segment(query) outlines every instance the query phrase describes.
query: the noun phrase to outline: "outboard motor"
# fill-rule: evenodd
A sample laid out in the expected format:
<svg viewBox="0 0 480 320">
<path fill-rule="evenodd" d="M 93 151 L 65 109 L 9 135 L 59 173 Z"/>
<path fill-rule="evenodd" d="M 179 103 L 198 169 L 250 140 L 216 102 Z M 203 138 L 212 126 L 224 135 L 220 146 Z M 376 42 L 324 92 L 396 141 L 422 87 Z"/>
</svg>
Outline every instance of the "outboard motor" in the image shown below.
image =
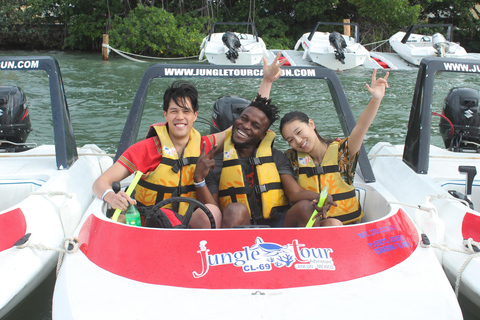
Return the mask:
<svg viewBox="0 0 480 320">
<path fill-rule="evenodd" d="M 443 110 L 443 115 L 439 124 L 439 129 L 446 148 L 453 151 L 459 152 L 467 150 L 479 152 L 480 148 L 480 120 L 479 109 L 480 91 L 472 88 L 462 87 L 457 88 L 452 88 L 446 97 Z"/>
<path fill-rule="evenodd" d="M 345 39 L 343 38 L 341 34 L 335 31 L 329 34 L 329 41 L 331 45 L 335 48 L 335 58 L 341 62 L 343 64 L 345 64 L 345 59 L 344 50 L 347 46 Z"/>
<path fill-rule="evenodd" d="M 0 152 L 15 152 L 25 150 L 27 149 L 25 142 L 30 132 L 32 131 L 28 108 L 26 105 L 26 98 L 21 88 L 14 86 L 0 86 Z"/>
<path fill-rule="evenodd" d="M 210 131 L 211 134 L 219 132 L 224 130 L 232 126 L 234 122 L 247 106 L 250 105 L 251 101 L 241 97 L 229 95 L 218 98 L 214 104 L 213 109 Z"/>
<path fill-rule="evenodd" d="M 432 37 L 432 43 L 434 48 L 439 56 L 444 57 L 445 53 L 449 52 L 450 45 L 449 43 L 441 33 L 435 33 Z"/>
<path fill-rule="evenodd" d="M 228 31 L 223 34 L 222 39 L 222 40 L 225 45 L 229 50 L 226 52 L 226 56 L 232 63 L 236 63 L 236 59 L 238 59 L 238 50 L 241 46 L 241 44 L 240 40 L 236 34 L 232 32 Z"/>
</svg>

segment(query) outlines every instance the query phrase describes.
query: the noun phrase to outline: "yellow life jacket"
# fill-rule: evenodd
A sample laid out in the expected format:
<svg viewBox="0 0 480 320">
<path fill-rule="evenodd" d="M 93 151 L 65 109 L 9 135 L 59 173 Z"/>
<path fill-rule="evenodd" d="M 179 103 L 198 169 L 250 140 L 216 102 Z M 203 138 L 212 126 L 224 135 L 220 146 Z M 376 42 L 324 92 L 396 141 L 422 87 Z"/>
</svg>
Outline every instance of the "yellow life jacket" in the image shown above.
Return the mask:
<svg viewBox="0 0 480 320">
<path fill-rule="evenodd" d="M 229 204 L 233 202 L 239 202 L 245 204 L 251 215 L 256 220 L 263 218 L 268 219 L 275 218 L 275 214 L 284 212 L 288 207 L 288 200 L 283 190 L 279 173 L 272 155 L 272 146 L 275 135 L 273 131 L 268 131 L 265 137 L 260 143 L 254 157 L 246 158 L 239 158 L 237 152 L 231 139 L 232 131 L 228 130 L 225 137 L 223 159 L 223 166 L 220 178 L 219 189 L 220 206 L 222 211 Z M 249 186 L 245 179 L 241 165 L 250 166 L 255 165 L 256 176 L 258 179 L 258 185 L 254 186 Z M 259 208 L 255 197 L 259 194 L 261 195 L 262 208 Z"/>
<path fill-rule="evenodd" d="M 153 205 L 167 198 L 179 196 L 196 199 L 195 187 L 193 181 L 193 177 L 196 166 L 197 160 L 200 155 L 201 135 L 198 131 L 192 128 L 188 142 L 183 152 L 182 158 L 180 158 L 170 138 L 166 125 L 155 125 L 154 128 L 156 133 L 160 140 L 162 149 L 162 158 L 160 163 L 154 171 L 148 174 L 145 179 L 140 180 L 135 190 L 135 199 L 141 204 L 148 206 Z M 187 202 L 173 205 L 171 204 L 164 207 L 170 208 L 182 215 L 184 215 L 188 206 Z"/>
<path fill-rule="evenodd" d="M 318 192 L 325 186 L 328 186 L 329 192 L 332 196 L 333 200 L 337 203 L 337 207 L 332 206 L 326 216 L 341 220 L 343 224 L 348 224 L 354 222 L 360 221 L 363 216 L 363 213 L 355 193 L 355 188 L 344 181 L 339 171 L 338 158 L 338 149 L 340 142 L 334 141 L 329 145 L 319 168 L 316 166 L 311 156 L 306 153 L 297 151 L 297 157 L 299 169 L 299 173 L 298 182 L 303 189 Z"/>
</svg>

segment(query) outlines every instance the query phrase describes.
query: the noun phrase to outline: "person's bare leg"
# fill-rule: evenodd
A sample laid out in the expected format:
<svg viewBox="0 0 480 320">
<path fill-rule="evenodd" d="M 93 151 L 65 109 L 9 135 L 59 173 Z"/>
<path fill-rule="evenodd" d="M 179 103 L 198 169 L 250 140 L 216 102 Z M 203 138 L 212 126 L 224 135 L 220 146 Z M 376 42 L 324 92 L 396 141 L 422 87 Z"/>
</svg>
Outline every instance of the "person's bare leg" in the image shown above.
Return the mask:
<svg viewBox="0 0 480 320">
<path fill-rule="evenodd" d="M 298 202 L 289 209 L 285 217 L 284 222 L 284 227 L 305 227 L 313 211 L 313 207 L 310 200 L 303 200 Z"/>
<path fill-rule="evenodd" d="M 238 203 L 231 203 L 224 208 L 223 215 L 222 228 L 231 228 L 235 226 L 242 225 L 250 225 L 250 214 L 247 208 L 244 204 L 236 202 Z"/>
</svg>

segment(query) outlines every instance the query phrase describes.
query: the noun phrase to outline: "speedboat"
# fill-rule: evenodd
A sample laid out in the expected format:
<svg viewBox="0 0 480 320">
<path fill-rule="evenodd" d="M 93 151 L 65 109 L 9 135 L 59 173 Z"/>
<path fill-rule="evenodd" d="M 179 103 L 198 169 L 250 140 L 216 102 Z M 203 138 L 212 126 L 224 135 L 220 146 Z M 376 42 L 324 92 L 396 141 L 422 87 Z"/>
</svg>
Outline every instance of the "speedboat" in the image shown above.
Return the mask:
<svg viewBox="0 0 480 320">
<path fill-rule="evenodd" d="M 389 43 L 394 51 L 409 63 L 418 66 L 423 58 L 428 57 L 462 58 L 464 58 L 467 54 L 466 50 L 461 46 L 458 43 L 452 42 L 453 26 L 452 24 L 429 24 L 427 25 L 412 25 L 407 32 L 399 31 L 389 38 Z M 446 39 L 441 33 L 436 33 L 431 36 L 427 35 L 413 33 L 416 29 L 421 27 L 447 27 L 447 35 Z"/>
<path fill-rule="evenodd" d="M 480 117 L 478 111 L 480 96 L 478 90 L 471 88 L 454 87 L 448 94 L 441 112 L 435 112 L 433 106 L 434 79 L 437 73 L 455 73 L 455 78 L 460 77 L 459 73 L 470 73 L 475 79 L 470 83 L 478 83 L 478 72 L 480 65 L 468 59 L 450 59 L 434 57 L 423 59 L 419 68 L 406 136 L 404 145 L 395 145 L 385 142 L 379 143 L 372 148 L 369 155 L 376 178 L 402 203 L 408 206 L 407 213 L 415 221 L 418 228 L 427 235 L 448 278 L 459 298 L 466 299 L 466 306 L 472 306 L 474 314 L 480 314 L 480 211 L 480 179 L 476 174 L 480 167 L 480 133 Z M 438 124 L 445 146 L 431 144 L 432 114 L 440 116 Z M 435 95 L 440 95 L 436 90 Z"/>
<path fill-rule="evenodd" d="M 294 50 L 298 50 L 301 45 L 304 51 L 303 59 L 308 60 L 325 67 L 334 70 L 347 70 L 362 65 L 369 56 L 368 50 L 360 44 L 359 35 L 359 28 L 358 23 L 345 23 L 323 22 L 318 22 L 311 32 L 303 34 L 296 44 Z M 331 33 L 317 31 L 318 27 L 324 25 L 333 25 L 354 26 L 354 37 L 343 35 L 335 31 Z"/>
<path fill-rule="evenodd" d="M 106 167 L 112 164 L 112 159 L 94 145 L 87 145 L 77 149 L 58 62 L 53 57 L 9 57 L 0 57 L 0 70 L 28 72 L 42 70 L 47 72 L 49 80 L 54 139 L 55 145 L 37 145 L 27 141 L 28 133 L 32 130 L 24 92 L 17 86 L 0 86 L 0 168 L 0 188 L 2 196 L 0 203 L 0 318 L 6 315 L 55 270 L 59 257 L 73 249 L 73 233 L 84 213 L 94 198 L 91 187 L 94 181 Z"/>
<path fill-rule="evenodd" d="M 103 317 L 125 319 L 156 319 L 160 317 L 171 319 L 277 319 L 310 317 L 316 315 L 338 319 L 368 319 L 377 318 L 402 319 L 409 318 L 462 319 L 462 313 L 454 293 L 432 249 L 423 247 L 420 232 L 397 200 L 375 179 L 364 147 L 362 147 L 355 183 L 356 191 L 364 212 L 362 223 L 339 227 L 311 228 L 257 228 L 250 226 L 228 229 L 149 228 L 118 223 L 109 218 L 107 206 L 99 199 L 94 200 L 76 231 L 79 251 L 65 256 L 55 284 L 52 313 L 53 319 L 86 319 Z M 180 75 L 229 78 L 242 77 L 261 77 L 261 67 L 227 67 L 196 65 L 175 65 L 155 64 L 146 70 L 138 88 L 117 151 L 117 159 L 136 139 L 149 85 L 157 78 L 176 78 Z M 327 83 L 345 135 L 353 129 L 355 121 L 340 81 L 334 70 L 318 67 L 284 67 L 282 79 L 314 79 L 322 89 Z M 155 206 L 175 201 L 185 201 L 185 198 L 170 198 Z M 233 107 L 239 108 L 239 102 L 232 100 Z M 127 187 L 129 181 L 122 181 L 122 188 Z M 328 307 L 317 309 L 318 302 Z M 201 206 L 190 199 L 192 207 Z"/>
<path fill-rule="evenodd" d="M 262 57 L 271 58 L 266 48 L 264 41 L 258 36 L 257 31 L 253 22 L 215 22 L 212 26 L 208 35 L 203 40 L 200 49 L 199 60 L 202 61 L 206 58 L 210 64 L 219 65 L 244 65 L 249 66 L 262 64 Z M 227 31 L 228 32 L 215 32 L 215 27 L 221 25 L 244 25 L 252 28 L 252 34 Z"/>
</svg>

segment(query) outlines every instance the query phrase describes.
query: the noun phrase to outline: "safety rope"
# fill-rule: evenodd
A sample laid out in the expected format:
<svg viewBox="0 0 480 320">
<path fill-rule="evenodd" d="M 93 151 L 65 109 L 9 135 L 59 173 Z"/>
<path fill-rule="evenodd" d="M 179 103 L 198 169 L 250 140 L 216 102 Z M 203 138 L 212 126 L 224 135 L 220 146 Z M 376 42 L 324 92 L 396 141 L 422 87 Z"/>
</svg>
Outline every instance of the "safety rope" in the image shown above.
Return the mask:
<svg viewBox="0 0 480 320">
<path fill-rule="evenodd" d="M 79 247 L 78 244 L 78 239 L 75 237 L 67 237 L 62 240 L 61 246 L 56 248 L 37 243 L 38 244 L 32 243 L 31 244 L 30 237 L 31 234 L 28 234 L 20 240 L 14 245 L 19 249 L 30 248 L 35 250 L 46 251 L 54 251 L 59 253 L 56 270 L 56 274 L 58 275 L 61 266 L 63 262 L 64 256 L 67 253 L 72 253 L 77 252 Z"/>
<path fill-rule="evenodd" d="M 377 46 L 370 50 L 370 51 L 374 51 L 378 48 L 385 44 L 385 43 L 389 41 L 388 38 L 387 40 L 383 40 L 379 41 L 366 44 L 362 45 L 365 47 L 366 46 L 373 45 L 378 43 L 382 43 L 381 44 Z"/>
<path fill-rule="evenodd" d="M 455 284 L 455 294 L 458 299 L 458 295 L 460 286 L 461 276 L 471 260 L 477 257 L 480 257 L 480 243 L 475 241 L 471 238 L 468 239 L 464 239 L 462 243 L 467 249 L 462 250 L 454 248 L 444 245 L 434 243 L 426 244 L 422 241 L 420 242 L 420 246 L 424 248 L 433 248 L 438 249 L 444 252 L 456 252 L 469 255 L 468 256 L 457 273 Z M 440 199 L 445 198 L 463 203 L 464 205 L 468 206 L 468 202 L 467 204 L 466 201 L 452 197 L 448 197 L 447 194 L 436 194 L 427 196 L 429 202 Z M 401 205 L 418 209 L 427 211 L 432 210 L 436 210 L 435 207 L 431 208 L 429 207 L 425 208 L 424 206 L 420 205 L 411 205 L 406 203 L 396 202 L 391 201 L 389 204 L 394 204 Z"/>
<path fill-rule="evenodd" d="M 107 48 L 109 51 L 111 50 L 123 57 L 132 61 L 137 62 L 146 63 L 147 61 L 136 59 L 129 56 L 133 56 L 138 57 L 149 59 L 162 60 L 175 60 L 190 59 L 197 58 L 197 56 L 181 57 L 168 58 L 164 57 L 155 57 L 136 54 L 131 53 L 117 49 L 114 48 L 107 44 L 102 44 L 102 46 Z"/>
<path fill-rule="evenodd" d="M 468 255 L 467 259 L 466 259 L 457 273 L 455 284 L 455 293 L 458 299 L 459 290 L 460 286 L 461 277 L 464 271 L 472 259 L 480 257 L 480 243 L 475 241 L 471 238 L 462 241 L 462 243 L 467 249 L 462 250 L 434 243 L 428 245 L 422 242 L 421 241 L 420 245 L 425 248 L 433 248 L 438 249 L 444 252 L 455 252 L 464 254 Z"/>
</svg>

